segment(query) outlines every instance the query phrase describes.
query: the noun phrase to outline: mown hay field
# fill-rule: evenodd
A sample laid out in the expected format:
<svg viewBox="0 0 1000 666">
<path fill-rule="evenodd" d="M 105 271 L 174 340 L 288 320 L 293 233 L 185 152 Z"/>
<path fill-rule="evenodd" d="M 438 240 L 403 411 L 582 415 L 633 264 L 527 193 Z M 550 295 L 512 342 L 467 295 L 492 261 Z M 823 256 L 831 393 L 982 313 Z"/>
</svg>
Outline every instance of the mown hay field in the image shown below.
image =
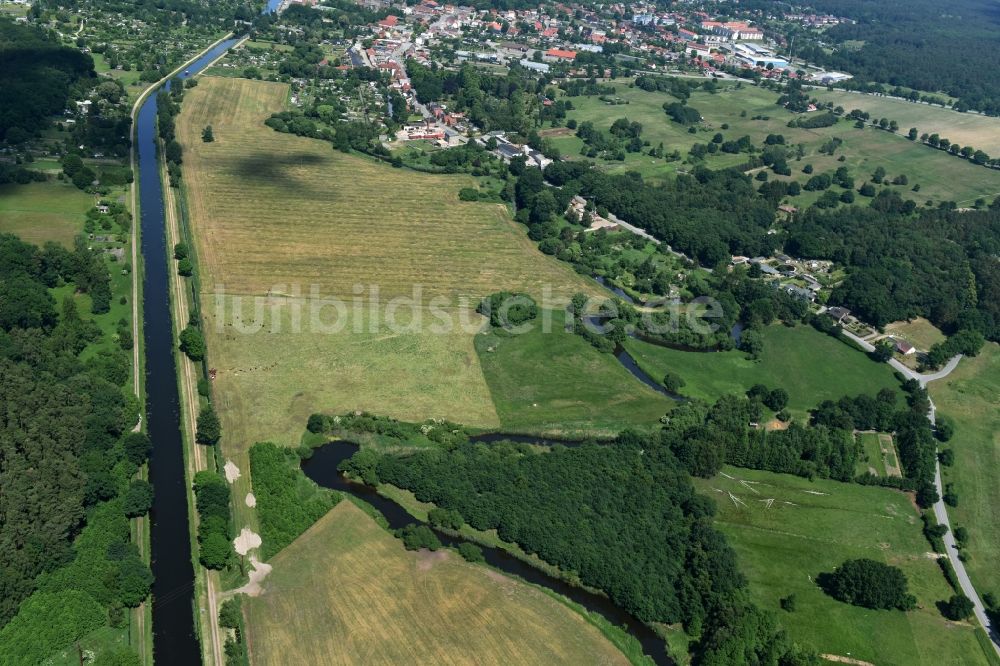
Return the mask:
<svg viewBox="0 0 1000 666">
<path fill-rule="evenodd" d="M 413 286 L 421 284 L 425 296 L 445 296 L 455 305 L 461 296 L 477 299 L 501 289 L 519 289 L 540 295 L 545 285 L 563 294 L 581 290 L 582 280 L 568 266 L 544 257 L 499 204 L 458 201 L 459 188 L 472 185 L 472 178 L 433 175 L 392 168 L 369 159 L 335 152 L 329 143 L 276 132 L 262 123 L 271 113 L 283 109 L 288 85 L 204 76 L 199 86 L 188 91 L 177 133 L 183 146 L 186 195 L 196 234 L 204 289 L 220 283 L 232 294 L 289 293 L 296 284 L 306 293 L 316 284 L 324 295 L 353 296 L 355 285 L 378 285 L 381 296 L 411 295 Z M 201 131 L 211 124 L 216 141 L 202 143 Z"/>
<path fill-rule="evenodd" d="M 214 393 L 221 410 L 227 452 L 241 452 L 265 438 L 295 446 L 310 413 L 360 409 L 412 420 L 440 417 L 492 429 L 500 424 L 472 342 L 482 318 L 471 311 L 481 297 L 503 289 L 529 292 L 541 300 L 546 288 L 564 298 L 582 290 L 597 295 L 601 288 L 539 251 L 499 204 L 459 202 L 457 190 L 473 181 L 463 176 L 437 176 L 396 169 L 366 158 L 335 152 L 329 143 L 276 132 L 263 124 L 268 115 L 284 108 L 288 87 L 282 84 L 203 76 L 198 86 L 187 91 L 177 129 L 184 151 L 185 192 L 200 273 L 210 362 L 217 371 Z M 280 333 L 244 332 L 254 310 L 247 298 L 237 319 L 234 296 L 268 297 L 266 311 L 296 292 L 307 298 L 302 325 L 293 334 L 289 307 L 271 319 L 285 322 Z M 313 324 L 308 314 L 313 287 L 321 299 L 342 299 L 347 326 L 336 332 Z M 397 321 L 409 323 L 419 314 L 425 322 L 403 332 L 386 324 L 392 298 L 415 298 L 398 311 Z M 469 324 L 432 330 L 436 311 Z M 216 141 L 204 144 L 200 133 L 211 124 Z M 321 315 L 328 324 L 337 313 L 328 306 Z"/>
<path fill-rule="evenodd" d="M 213 306 L 204 311 L 211 365 L 217 372 L 213 390 L 222 417 L 226 452 L 244 452 L 258 440 L 296 446 L 312 412 L 343 413 L 360 409 L 413 421 L 442 418 L 485 428 L 497 428 L 500 423 L 473 344 L 474 334 L 458 329 L 440 333 L 403 331 L 383 321 L 376 327 L 371 327 L 370 309 L 358 315 L 348 311 L 342 332 L 326 333 L 304 327 L 301 333 L 292 333 L 291 309 L 283 306 L 275 320 L 267 312 L 261 332 L 243 333 L 234 307 L 240 297 L 226 298 L 218 310 Z M 457 312 L 473 323 L 481 322 L 476 312 Z M 411 321 L 411 315 L 403 313 L 397 321 L 403 325 Z M 287 299 L 273 298 L 267 304 L 287 304 Z M 252 307 L 243 303 L 239 310 L 249 313 Z M 362 332 L 355 332 L 355 324 L 361 324 Z"/>
<path fill-rule="evenodd" d="M 926 319 L 921 317 L 908 321 L 892 322 L 885 327 L 886 332 L 892 336 L 901 338 L 910 343 L 920 350 L 929 350 L 932 345 L 946 341 L 946 335 Z"/>
<path fill-rule="evenodd" d="M 586 619 L 536 588 L 494 572 L 483 566 L 468 564 L 453 552 L 410 552 L 350 501 L 342 501 L 303 535 L 271 560 L 274 569 L 266 580 L 262 596 L 245 599 L 251 662 L 259 665 L 286 664 L 430 663 L 439 664 L 627 664 L 625 657 Z"/>
</svg>

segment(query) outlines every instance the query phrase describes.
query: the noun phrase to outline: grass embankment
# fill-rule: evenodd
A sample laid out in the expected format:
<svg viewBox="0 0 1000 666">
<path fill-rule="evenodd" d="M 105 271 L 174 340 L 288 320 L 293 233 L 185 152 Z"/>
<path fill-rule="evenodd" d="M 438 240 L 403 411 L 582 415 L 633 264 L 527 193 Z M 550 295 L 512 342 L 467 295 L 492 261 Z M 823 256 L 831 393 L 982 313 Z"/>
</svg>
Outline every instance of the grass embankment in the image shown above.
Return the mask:
<svg viewBox="0 0 1000 666">
<path fill-rule="evenodd" d="M 95 203 L 94 197 L 65 182 L 53 180 L 39 183 L 0 185 L 0 233 L 11 233 L 30 243 L 40 246 L 49 241 L 57 242 L 72 249 L 74 237 L 82 232 L 86 213 Z"/>
<path fill-rule="evenodd" d="M 725 467 L 724 474 L 708 480 L 695 479 L 701 492 L 715 499 L 719 509 L 715 524 L 723 531 L 739 556 L 741 570 L 749 578 L 751 595 L 761 607 L 773 611 L 795 641 L 812 646 L 822 653 L 845 656 L 877 664 L 975 664 L 988 663 L 971 624 L 946 622 L 934 605 L 953 593 L 931 554 L 917 510 L 905 494 L 885 489 L 825 480 L 809 481 L 800 477 Z M 872 558 L 900 567 L 908 578 L 911 592 L 917 597 L 919 608 L 910 612 L 869 610 L 839 602 L 826 595 L 815 582 L 818 574 L 828 572 L 849 558 Z M 781 610 L 778 600 L 791 594 L 797 598 L 794 613 Z"/>
<path fill-rule="evenodd" d="M 764 345 L 759 360 L 748 360 L 745 353 L 738 351 L 703 353 L 674 350 L 631 339 L 624 344 L 641 368 L 655 379 L 662 378 L 668 370 L 679 375 L 687 382 L 680 392 L 685 396 L 713 401 L 723 394 L 744 392 L 755 384 L 763 384 L 771 388 L 784 388 L 789 394 L 788 408 L 795 416 L 804 417 L 807 411 L 826 399 L 835 400 L 846 395 L 874 394 L 883 388 L 899 389 L 899 384 L 888 365 L 875 363 L 855 349 L 807 326 L 788 327 L 773 324 L 764 331 Z"/>
<path fill-rule="evenodd" d="M 295 444 L 309 412 L 363 409 L 415 421 L 437 416 L 491 429 L 500 425 L 472 340 L 481 319 L 470 310 L 481 297 L 502 289 L 526 291 L 541 299 L 545 286 L 565 297 L 579 290 L 597 294 L 600 288 L 574 273 L 568 266 L 541 254 L 500 205 L 458 201 L 458 189 L 473 182 L 462 176 L 435 176 L 398 170 L 362 157 L 334 152 L 327 143 L 274 132 L 262 123 L 271 113 L 284 107 L 287 85 L 207 77 L 187 93 L 177 132 L 185 150 L 184 169 L 188 204 L 201 275 L 208 342 L 217 376 L 213 392 L 221 410 L 226 446 L 244 449 L 261 439 Z M 344 311 L 328 305 L 319 315 L 324 324 L 344 323 L 337 333 L 312 324 L 310 302 L 303 305 L 301 332 L 292 332 L 289 294 L 296 288 L 306 297 L 314 284 L 322 296 L 345 299 Z M 278 305 L 281 332 L 242 333 L 242 328 L 253 319 L 253 305 L 244 297 L 242 314 L 236 315 L 234 296 L 267 297 L 265 317 Z M 417 307 L 398 311 L 397 322 L 412 329 L 390 328 L 388 300 L 412 295 L 415 284 L 422 290 Z M 441 312 L 454 326 L 442 331 L 432 329 Z M 218 310 L 213 292 L 217 284 L 229 295 Z M 203 144 L 200 131 L 210 124 L 216 141 Z M 428 307 L 431 297 L 444 297 L 440 311 Z M 373 306 L 371 285 L 377 285 L 381 304 Z M 361 285 L 360 306 L 355 307 L 355 285 Z"/>
<path fill-rule="evenodd" d="M 801 172 L 804 164 L 813 164 L 814 174 L 834 171 L 841 166 L 848 167 L 858 186 L 880 165 L 891 178 L 904 173 L 908 179 L 908 186 L 892 186 L 903 196 L 919 202 L 949 200 L 968 205 L 981 196 L 989 200 L 1000 192 L 1000 173 L 910 141 L 903 137 L 869 127 L 863 130 L 854 129 L 853 123 L 842 121 L 831 127 L 815 129 L 788 128 L 787 123 L 798 116 L 777 105 L 778 93 L 746 84 L 737 90 L 732 82 L 720 83 L 719 93 L 711 94 L 700 90 L 693 93 L 687 103 L 705 117 L 696 134 L 688 133 L 687 128 L 669 120 L 662 108 L 663 103 L 678 101 L 669 94 L 628 87 L 628 78 L 612 82 L 617 88 L 616 96 L 629 104 L 609 105 L 595 97 L 571 97 L 575 109 L 566 115 L 579 121 L 592 120 L 598 128 L 608 130 L 616 118 L 625 117 L 643 124 L 642 137 L 655 148 L 661 141 L 668 153 L 677 148 L 685 158 L 693 143 L 708 143 L 716 132 L 721 132 L 728 141 L 747 135 L 759 147 L 768 134 L 783 134 L 788 145 L 803 144 L 805 155 L 801 161 L 789 160 L 793 178 L 803 184 L 811 177 Z M 644 154 L 628 153 L 624 162 L 600 162 L 603 168 L 615 170 L 635 170 L 647 177 L 658 177 L 693 167 L 680 161 L 669 163 Z M 566 129 L 554 142 L 570 157 L 577 156 L 583 142 Z M 708 158 L 705 163 L 709 168 L 722 168 L 744 163 L 748 156 L 720 153 Z M 843 143 L 832 156 L 819 153 L 819 148 L 833 137 L 841 138 Z M 812 203 L 821 192 L 804 192 L 790 201 L 800 207 Z M 991 125 L 986 137 L 996 138 L 1000 124 L 995 118 L 981 118 Z M 857 96 L 857 104 L 843 103 L 844 109 L 860 108 L 864 96 Z M 904 123 L 901 116 L 896 118 L 904 135 L 912 125 Z M 962 144 L 980 147 L 986 142 L 972 138 Z M 955 141 L 962 133 L 940 134 Z M 928 112 L 936 111 L 920 105 L 910 105 Z M 912 185 L 921 184 L 920 192 L 911 192 Z"/>
<path fill-rule="evenodd" d="M 970 539 L 966 550 L 970 558 L 965 565 L 979 593 L 1000 594 L 1000 570 L 996 565 L 997 554 L 1000 550 L 1000 485 L 997 481 L 1000 477 L 1000 346 L 990 343 L 974 358 L 963 358 L 956 370 L 946 378 L 929 384 L 928 388 L 940 414 L 953 420 L 956 428 L 953 439 L 941 448 L 953 448 L 956 463 L 950 468 L 943 466 L 944 481 L 954 483 L 959 497 L 958 506 L 947 508 L 953 527 L 966 526 Z"/>
<path fill-rule="evenodd" d="M 272 561 L 274 567 L 263 595 L 245 600 L 252 663 L 264 664 L 295 663 L 628 663 L 623 656 L 587 620 L 535 588 L 467 562 L 450 552 L 411 553 L 351 502 L 342 502 Z"/>
<path fill-rule="evenodd" d="M 537 320 L 531 331 L 520 335 L 506 335 L 493 332 L 476 336 L 475 345 L 503 430 L 513 432 L 543 432 L 567 436 L 577 433 L 614 434 L 625 428 L 655 425 L 674 403 L 636 380 L 611 354 L 599 353 L 581 337 L 564 330 L 564 312 L 551 310 L 543 316 L 551 316 L 551 326 L 545 327 Z"/>
</svg>

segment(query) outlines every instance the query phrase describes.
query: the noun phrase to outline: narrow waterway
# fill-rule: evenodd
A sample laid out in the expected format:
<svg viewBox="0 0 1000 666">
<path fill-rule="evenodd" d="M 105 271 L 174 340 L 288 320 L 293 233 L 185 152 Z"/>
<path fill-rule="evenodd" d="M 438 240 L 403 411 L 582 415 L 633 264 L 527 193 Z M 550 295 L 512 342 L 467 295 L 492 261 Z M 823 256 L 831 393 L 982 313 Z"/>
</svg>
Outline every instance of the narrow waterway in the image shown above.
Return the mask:
<svg viewBox="0 0 1000 666">
<path fill-rule="evenodd" d="M 502 550 L 478 545 L 482 549 L 487 565 L 553 591 L 602 616 L 614 625 L 623 628 L 639 640 L 644 652 L 658 664 L 673 664 L 664 641 L 655 631 L 615 604 L 609 599 L 551 576 Z M 373 487 L 347 479 L 338 471 L 338 465 L 358 451 L 358 444 L 336 440 L 316 449 L 310 458 L 302 462 L 302 469 L 307 476 L 321 486 L 347 493 L 368 503 L 378 509 L 386 519 L 391 529 L 399 529 L 413 523 L 421 523 L 397 503 L 379 494 Z M 442 543 L 449 546 L 456 546 L 466 540 L 435 530 Z M 482 442 L 491 436 L 483 436 Z M 510 436 L 499 436 L 511 440 Z"/>
<path fill-rule="evenodd" d="M 153 446 L 149 467 L 149 478 L 155 489 L 154 503 L 150 513 L 151 535 L 151 566 L 155 579 L 152 590 L 153 649 L 156 662 L 164 664 L 200 664 L 201 653 L 195 631 L 193 602 L 194 580 L 189 531 L 183 449 L 180 426 L 180 406 L 173 350 L 172 321 L 168 292 L 169 262 L 164 215 L 164 200 L 156 148 L 156 94 L 150 94 L 137 113 L 137 145 L 140 204 L 141 246 L 144 266 L 143 299 L 147 430 Z M 197 73 L 237 41 L 227 39 L 186 68 L 190 76 Z"/>
</svg>

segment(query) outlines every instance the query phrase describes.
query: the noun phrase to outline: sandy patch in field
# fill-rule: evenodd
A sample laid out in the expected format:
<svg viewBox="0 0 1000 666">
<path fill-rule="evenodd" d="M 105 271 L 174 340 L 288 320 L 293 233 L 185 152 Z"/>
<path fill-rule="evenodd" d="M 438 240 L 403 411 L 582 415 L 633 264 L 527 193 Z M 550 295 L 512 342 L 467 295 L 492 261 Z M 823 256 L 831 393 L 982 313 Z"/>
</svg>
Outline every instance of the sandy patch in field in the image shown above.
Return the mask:
<svg viewBox="0 0 1000 666">
<path fill-rule="evenodd" d="M 263 591 L 262 583 L 270 573 L 273 567 L 267 563 L 261 562 L 255 557 L 251 555 L 250 560 L 252 568 L 248 576 L 249 582 L 234 592 L 245 594 L 251 597 L 258 597 Z"/>
<path fill-rule="evenodd" d="M 253 509 L 256 505 L 256 501 L 255 496 L 251 493 L 247 493 L 245 500 L 246 506 Z"/>
<path fill-rule="evenodd" d="M 237 553 L 241 555 L 246 555 L 249 550 L 259 547 L 262 542 L 261 537 L 247 528 L 243 528 L 239 536 L 234 539 L 234 546 Z"/>
<path fill-rule="evenodd" d="M 428 571 L 434 567 L 434 565 L 447 559 L 448 555 L 446 550 L 433 551 L 425 550 L 418 551 L 417 571 Z"/>
<path fill-rule="evenodd" d="M 849 664 L 856 666 L 876 666 L 870 662 L 839 655 L 827 654 L 821 654 L 820 656 L 825 660 L 833 662 Z"/>
<path fill-rule="evenodd" d="M 227 460 L 224 467 L 225 476 L 227 481 L 231 484 L 240 478 L 241 474 L 239 469 L 231 460 Z"/>
</svg>

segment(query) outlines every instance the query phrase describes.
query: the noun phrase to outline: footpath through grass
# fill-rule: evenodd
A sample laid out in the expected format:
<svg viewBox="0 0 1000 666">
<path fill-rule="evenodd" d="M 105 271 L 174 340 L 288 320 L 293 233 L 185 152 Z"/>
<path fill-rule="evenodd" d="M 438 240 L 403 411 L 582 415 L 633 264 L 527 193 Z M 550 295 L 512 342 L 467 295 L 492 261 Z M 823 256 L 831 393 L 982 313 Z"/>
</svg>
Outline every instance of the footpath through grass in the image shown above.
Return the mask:
<svg viewBox="0 0 1000 666">
<path fill-rule="evenodd" d="M 741 569 L 749 579 L 751 593 L 758 605 L 773 612 L 795 641 L 816 648 L 820 653 L 845 656 L 877 664 L 897 664 L 901 666 L 988 663 L 971 624 L 949 622 L 942 617 L 934 604 L 952 594 L 922 532 L 922 521 L 907 495 L 891 490 L 825 480 L 810 481 L 794 476 L 726 467 L 718 477 L 695 480 L 700 492 L 714 499 L 719 509 L 716 522 L 738 554 Z M 869 610 L 839 602 L 826 595 L 815 582 L 819 573 L 831 571 L 845 560 L 866 557 L 901 567 L 918 602 L 918 609 L 910 612 Z M 794 593 L 797 608 L 791 613 L 780 609 L 780 599 Z"/>
<path fill-rule="evenodd" d="M 951 441 L 940 447 L 953 449 L 956 463 L 951 468 L 943 467 L 944 481 L 954 483 L 959 497 L 958 507 L 948 507 L 952 527 L 967 527 L 970 537 L 967 549 L 970 558 L 965 564 L 978 592 L 1000 594 L 1000 569 L 997 565 L 997 555 L 1000 551 L 1000 438 L 1000 346 L 990 342 L 976 358 L 963 358 L 958 367 L 946 378 L 929 384 L 929 391 L 941 416 L 951 418 L 955 424 L 955 432 Z"/>
<path fill-rule="evenodd" d="M 743 393 L 755 384 L 763 384 L 771 388 L 784 388 L 789 394 L 788 408 L 794 415 L 805 417 L 807 410 L 828 399 L 836 400 L 846 395 L 873 394 L 884 388 L 899 389 L 899 384 L 889 366 L 872 361 L 861 352 L 810 327 L 800 325 L 792 328 L 781 325 L 772 325 L 765 330 L 763 350 L 758 360 L 748 360 L 745 353 L 738 351 L 706 353 L 680 351 L 630 339 L 624 345 L 641 368 L 655 379 L 661 379 L 669 371 L 679 374 L 687 383 L 680 391 L 685 396 L 712 401 L 727 393 Z"/>
<path fill-rule="evenodd" d="M 478 565 L 468 564 L 451 551 L 410 552 L 352 503 L 345 500 L 271 561 L 274 568 L 264 584 L 265 594 L 245 601 L 251 661 L 256 664 L 380 663 L 519 664 L 539 663 L 626 664 L 628 660 L 591 623 L 542 591 Z"/>
</svg>

